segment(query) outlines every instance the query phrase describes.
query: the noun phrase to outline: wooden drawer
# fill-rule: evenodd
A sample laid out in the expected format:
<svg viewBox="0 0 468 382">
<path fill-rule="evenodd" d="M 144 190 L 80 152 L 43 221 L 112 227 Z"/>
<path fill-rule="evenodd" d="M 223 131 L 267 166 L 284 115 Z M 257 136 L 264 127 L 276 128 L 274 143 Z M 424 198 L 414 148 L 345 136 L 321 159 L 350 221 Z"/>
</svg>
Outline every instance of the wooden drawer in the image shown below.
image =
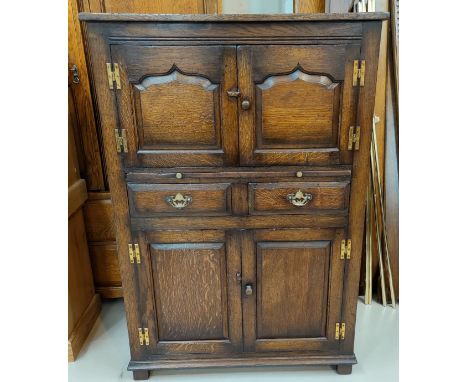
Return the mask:
<svg viewBox="0 0 468 382">
<path fill-rule="evenodd" d="M 130 213 L 133 217 L 168 216 L 184 216 L 194 214 L 198 216 L 210 216 L 227 215 L 231 213 L 231 183 L 201 184 L 136 184 L 128 183 L 128 193 Z"/>
<path fill-rule="evenodd" d="M 316 212 L 339 212 L 346 213 L 348 208 L 349 198 L 349 188 L 350 184 L 347 180 L 342 182 L 291 182 L 269 183 L 249 183 L 248 187 L 249 193 L 249 213 L 253 215 L 260 214 L 308 214 Z"/>
</svg>

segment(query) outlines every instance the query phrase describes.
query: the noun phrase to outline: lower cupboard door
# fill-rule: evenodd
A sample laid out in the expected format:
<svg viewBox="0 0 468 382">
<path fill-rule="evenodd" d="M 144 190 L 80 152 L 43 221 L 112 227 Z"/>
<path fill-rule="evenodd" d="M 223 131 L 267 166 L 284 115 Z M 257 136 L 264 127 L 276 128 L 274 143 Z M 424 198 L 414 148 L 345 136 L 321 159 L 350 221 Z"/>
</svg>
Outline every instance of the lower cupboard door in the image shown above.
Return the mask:
<svg viewBox="0 0 468 382">
<path fill-rule="evenodd" d="M 341 242 L 344 238 L 344 231 L 340 229 L 283 229 L 281 230 L 266 230 L 246 231 L 243 235 L 241 244 L 243 273 L 242 278 L 242 295 L 244 339 L 244 351 L 250 352 L 275 351 L 327 351 L 338 349 L 341 338 L 336 339 L 336 324 L 340 322 L 344 264 L 345 260 L 340 259 Z"/>
<path fill-rule="evenodd" d="M 238 234 L 215 230 L 201 231 L 156 231 L 136 234 L 140 248 L 141 263 L 137 264 L 139 288 L 141 326 L 143 331 L 143 346 L 147 346 L 146 354 L 228 353 L 242 350 L 241 286 L 240 281 L 241 263 Z M 144 328 L 147 328 L 149 338 L 148 342 L 144 337 Z"/>
</svg>

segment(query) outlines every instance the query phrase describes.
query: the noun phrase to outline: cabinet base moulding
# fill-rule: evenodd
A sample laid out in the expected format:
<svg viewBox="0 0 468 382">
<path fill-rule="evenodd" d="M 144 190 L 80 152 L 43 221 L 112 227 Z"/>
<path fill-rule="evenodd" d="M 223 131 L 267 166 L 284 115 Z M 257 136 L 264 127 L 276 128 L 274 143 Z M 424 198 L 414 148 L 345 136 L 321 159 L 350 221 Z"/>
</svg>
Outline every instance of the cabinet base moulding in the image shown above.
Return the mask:
<svg viewBox="0 0 468 382">
<path fill-rule="evenodd" d="M 328 356 L 261 356 L 257 355 L 253 356 L 245 355 L 245 356 L 218 358 L 197 358 L 175 359 L 156 359 L 149 361 L 131 361 L 128 366 L 128 371 L 138 372 L 142 372 L 154 370 L 205 368 L 218 367 L 243 367 L 266 366 L 325 366 L 323 365 L 337 366 L 337 370 L 339 374 L 349 374 L 353 365 L 357 363 L 355 355 L 344 356 L 340 355 Z M 349 372 L 340 372 L 345 370 Z"/>
</svg>

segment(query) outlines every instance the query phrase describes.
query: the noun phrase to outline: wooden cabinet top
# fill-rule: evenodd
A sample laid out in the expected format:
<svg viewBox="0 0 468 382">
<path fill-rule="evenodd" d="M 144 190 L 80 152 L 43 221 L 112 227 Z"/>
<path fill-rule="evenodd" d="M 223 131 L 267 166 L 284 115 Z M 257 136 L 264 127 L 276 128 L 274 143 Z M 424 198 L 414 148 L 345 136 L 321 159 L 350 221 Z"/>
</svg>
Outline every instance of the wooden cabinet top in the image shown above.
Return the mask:
<svg viewBox="0 0 468 382">
<path fill-rule="evenodd" d="M 210 14 L 136 14 L 114 13 L 80 13 L 79 18 L 83 21 L 95 21 L 100 22 L 104 21 L 115 22 L 126 22 L 130 21 L 143 22 L 211 22 L 215 23 L 222 22 L 266 22 L 289 21 L 361 21 L 384 20 L 389 19 L 389 13 L 385 12 L 376 12 L 374 13 L 326 13 L 304 14 L 272 14 L 268 15 L 262 14 L 241 14 L 243 15 L 231 14 L 218 15 Z"/>
</svg>

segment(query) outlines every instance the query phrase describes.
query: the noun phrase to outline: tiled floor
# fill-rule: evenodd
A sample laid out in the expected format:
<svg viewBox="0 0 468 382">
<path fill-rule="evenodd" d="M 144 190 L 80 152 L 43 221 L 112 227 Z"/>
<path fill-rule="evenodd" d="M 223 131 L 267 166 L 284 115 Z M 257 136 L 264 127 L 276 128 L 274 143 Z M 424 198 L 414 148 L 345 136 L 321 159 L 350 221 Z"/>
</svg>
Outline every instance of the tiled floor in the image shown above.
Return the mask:
<svg viewBox="0 0 468 382">
<path fill-rule="evenodd" d="M 359 301 L 358 309 L 355 351 L 359 363 L 353 367 L 353 374 L 346 376 L 338 375 L 329 367 L 271 367 L 212 369 L 155 372 L 151 374 L 150 381 L 173 382 L 202 382 L 217 381 L 230 382 L 234 381 L 251 382 L 255 381 L 286 382 L 318 381 L 323 382 L 333 381 L 350 382 L 398 382 L 398 308 L 395 310 L 390 307 L 384 308 L 375 302 L 369 307 Z M 69 364 L 69 382 L 102 382 L 133 381 L 132 374 L 126 370 L 129 359 L 128 339 L 123 304 L 122 300 L 104 302 L 101 314 L 76 362 Z"/>
</svg>

